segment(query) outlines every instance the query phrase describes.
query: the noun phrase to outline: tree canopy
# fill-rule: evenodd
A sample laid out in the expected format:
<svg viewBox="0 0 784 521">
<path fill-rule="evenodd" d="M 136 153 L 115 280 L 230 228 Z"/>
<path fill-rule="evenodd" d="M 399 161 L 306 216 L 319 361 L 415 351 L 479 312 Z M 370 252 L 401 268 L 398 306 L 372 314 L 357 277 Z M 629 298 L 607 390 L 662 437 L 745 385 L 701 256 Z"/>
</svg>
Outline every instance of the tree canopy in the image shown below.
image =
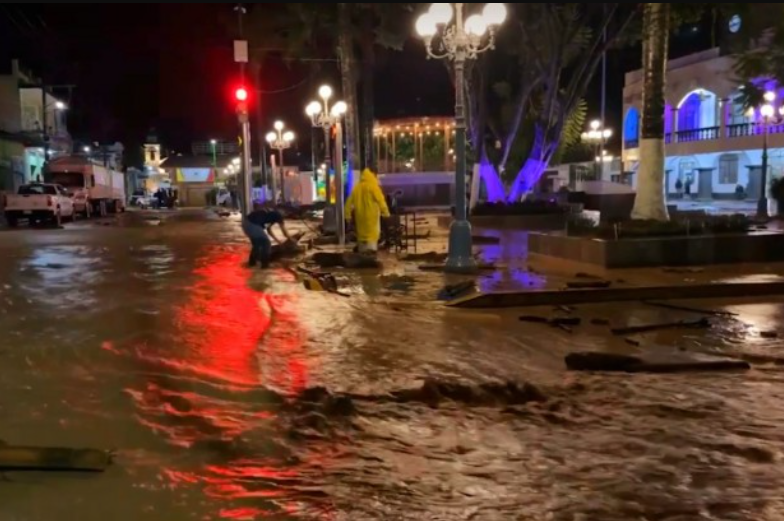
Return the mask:
<svg viewBox="0 0 784 521">
<path fill-rule="evenodd" d="M 604 53 L 619 41 L 636 17 L 638 4 L 558 4 L 537 3 L 533 4 L 511 4 L 510 18 L 500 30 L 496 52 L 481 60 L 472 70 L 469 92 L 471 115 L 472 145 L 482 167 L 481 171 L 491 200 L 507 199 L 515 201 L 532 188 L 563 144 L 573 142 L 582 130 L 586 115 L 584 97 Z M 508 183 L 512 186 L 507 194 L 503 186 Z"/>
</svg>

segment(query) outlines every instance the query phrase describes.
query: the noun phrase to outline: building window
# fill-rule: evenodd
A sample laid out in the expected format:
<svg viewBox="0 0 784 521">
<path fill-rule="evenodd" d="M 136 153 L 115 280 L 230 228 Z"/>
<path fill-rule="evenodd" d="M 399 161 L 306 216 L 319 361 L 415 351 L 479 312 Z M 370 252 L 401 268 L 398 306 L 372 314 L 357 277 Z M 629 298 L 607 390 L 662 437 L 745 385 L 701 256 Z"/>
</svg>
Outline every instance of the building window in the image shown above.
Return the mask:
<svg viewBox="0 0 784 521">
<path fill-rule="evenodd" d="M 729 118 L 728 125 L 737 125 L 746 124 L 753 121 L 753 118 L 749 118 L 747 109 L 745 106 L 742 96 L 736 95 L 730 100 Z"/>
<path fill-rule="evenodd" d="M 738 155 L 732 154 L 728 154 L 726 155 L 722 155 L 719 160 L 719 183 L 727 185 L 738 185 L 739 161 Z"/>
<path fill-rule="evenodd" d="M 153 150 L 150 150 L 149 155 L 149 160 L 152 164 L 153 163 L 156 161 L 156 156 L 154 148 Z"/>
</svg>

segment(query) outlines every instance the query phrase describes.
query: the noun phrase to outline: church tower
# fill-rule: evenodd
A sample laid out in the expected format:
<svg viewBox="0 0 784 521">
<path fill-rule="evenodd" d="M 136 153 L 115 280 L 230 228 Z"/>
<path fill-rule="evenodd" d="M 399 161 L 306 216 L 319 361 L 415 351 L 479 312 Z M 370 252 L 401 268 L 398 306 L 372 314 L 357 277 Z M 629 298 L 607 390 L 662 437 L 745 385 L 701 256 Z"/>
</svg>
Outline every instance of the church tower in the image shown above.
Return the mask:
<svg viewBox="0 0 784 521">
<path fill-rule="evenodd" d="M 144 149 L 144 165 L 147 170 L 159 171 L 164 158 L 162 156 L 162 149 L 157 137 L 156 129 L 152 129 L 148 134 L 146 141 L 143 147 Z"/>
</svg>

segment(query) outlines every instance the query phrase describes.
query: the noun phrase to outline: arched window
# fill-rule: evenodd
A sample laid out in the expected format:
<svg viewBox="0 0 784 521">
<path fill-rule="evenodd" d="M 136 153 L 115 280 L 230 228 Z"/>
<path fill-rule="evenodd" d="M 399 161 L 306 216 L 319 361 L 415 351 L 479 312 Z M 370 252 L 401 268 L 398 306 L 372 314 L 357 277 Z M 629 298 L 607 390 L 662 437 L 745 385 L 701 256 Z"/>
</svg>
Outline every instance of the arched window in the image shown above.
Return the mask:
<svg viewBox="0 0 784 521">
<path fill-rule="evenodd" d="M 639 111 L 633 107 L 628 110 L 624 125 L 624 138 L 627 148 L 634 148 L 638 146 L 640 134 L 640 116 Z"/>
</svg>

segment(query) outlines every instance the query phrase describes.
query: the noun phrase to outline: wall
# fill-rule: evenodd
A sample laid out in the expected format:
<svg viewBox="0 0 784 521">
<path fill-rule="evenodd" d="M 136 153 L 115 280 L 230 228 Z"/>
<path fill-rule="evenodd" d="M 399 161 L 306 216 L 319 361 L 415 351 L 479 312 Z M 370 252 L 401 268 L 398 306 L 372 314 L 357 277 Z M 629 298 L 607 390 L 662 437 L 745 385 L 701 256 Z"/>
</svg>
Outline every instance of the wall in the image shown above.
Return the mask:
<svg viewBox="0 0 784 521">
<path fill-rule="evenodd" d="M 17 133 L 21 131 L 21 106 L 18 88 L 18 81 L 16 77 L 12 76 L 0 76 L 0 130 L 12 133 Z"/>
<path fill-rule="evenodd" d="M 730 56 L 720 56 L 719 49 L 710 50 L 668 61 L 667 85 L 665 99 L 668 105 L 675 107 L 690 93 L 697 89 L 705 89 L 716 94 L 720 100 L 728 98 L 736 91 L 738 85 L 734 78 L 734 68 L 735 60 Z M 638 70 L 626 74 L 624 90 L 624 113 L 632 106 L 641 109 L 643 84 L 642 71 Z"/>
<path fill-rule="evenodd" d="M 24 163 L 25 150 L 23 145 L 19 143 L 2 139 L 0 137 L 0 191 L 13 191 L 18 185 L 23 183 L 24 179 L 24 175 L 25 161 Z"/>
</svg>

